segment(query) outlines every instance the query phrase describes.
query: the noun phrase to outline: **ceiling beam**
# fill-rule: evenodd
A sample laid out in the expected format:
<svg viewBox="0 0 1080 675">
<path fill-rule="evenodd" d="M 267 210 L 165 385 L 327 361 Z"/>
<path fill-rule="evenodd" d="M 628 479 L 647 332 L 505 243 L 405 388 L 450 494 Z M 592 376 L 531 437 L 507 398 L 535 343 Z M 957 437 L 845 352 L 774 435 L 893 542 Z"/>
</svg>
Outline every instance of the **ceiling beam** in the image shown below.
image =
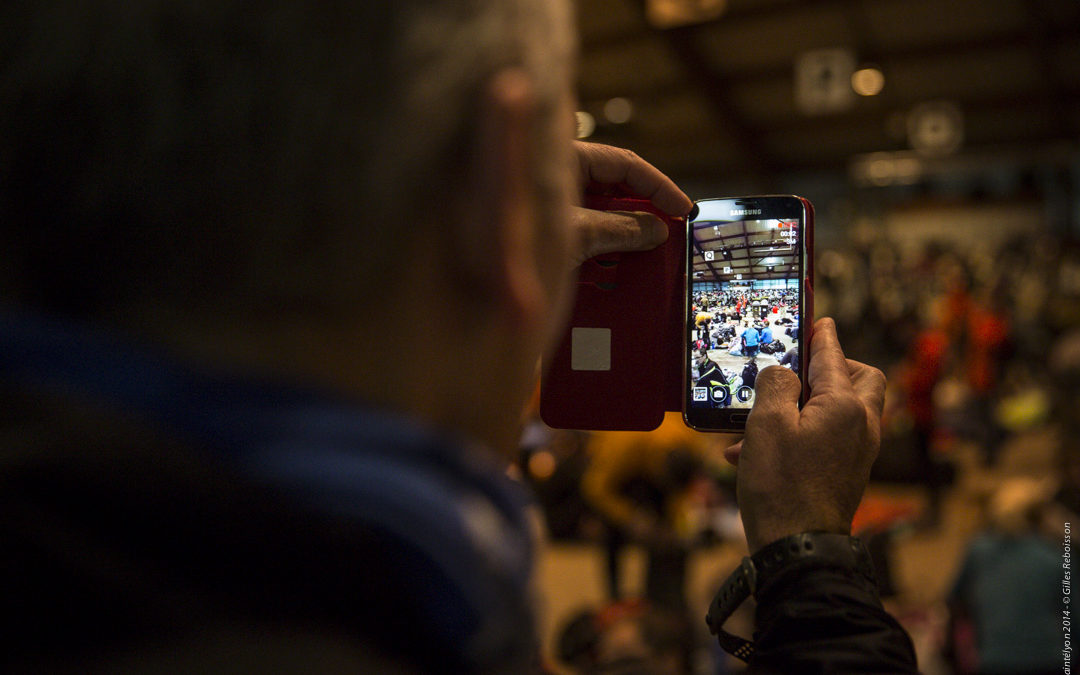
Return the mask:
<svg viewBox="0 0 1080 675">
<path fill-rule="evenodd" d="M 714 266 L 714 261 L 703 260 L 703 262 L 708 268 L 714 277 L 721 275 Z M 697 250 L 702 256 L 704 252 L 703 248 L 695 237 L 693 237 L 694 246 Z M 695 268 L 699 263 L 694 263 L 691 268 Z"/>
<path fill-rule="evenodd" d="M 1078 35 L 1075 26 L 1055 24 L 1051 22 L 1044 23 L 1034 22 L 993 33 L 974 36 L 966 39 L 952 39 L 942 43 L 884 48 L 854 45 L 860 58 L 873 60 L 883 66 L 889 65 L 881 62 L 912 61 L 930 59 L 948 60 L 978 52 L 997 52 L 1010 47 L 1026 47 L 1035 41 L 1046 51 L 1058 43 L 1078 40 Z M 793 64 L 769 64 L 756 67 L 750 66 L 740 67 L 739 72 L 724 74 L 728 84 L 735 85 L 781 79 L 793 80 Z M 647 29 L 615 39 L 583 44 L 583 58 L 587 58 L 589 54 L 609 49 L 624 49 L 629 41 L 649 39 L 655 36 L 686 29 L 663 30 Z M 855 31 L 864 22 L 861 18 L 848 20 Z M 696 31 L 706 31 L 709 24 L 690 27 Z M 631 91 L 617 95 L 631 95 L 636 93 Z M 590 92 L 584 90 L 583 95 L 589 96 Z M 1040 26 L 1033 32 L 1032 25 Z M 677 87 L 678 83 L 674 82 L 670 86 Z M 1044 59 L 1051 60 L 1047 54 Z"/>
<path fill-rule="evenodd" d="M 681 27 L 664 32 L 665 42 L 684 68 L 691 83 L 708 101 L 711 115 L 719 132 L 730 137 L 742 158 L 741 164 L 749 179 L 763 187 L 773 183 L 778 172 L 778 167 L 760 140 L 760 130 L 753 128 L 742 116 L 729 97 L 730 85 L 721 74 L 711 67 L 709 60 L 702 51 L 696 38 L 697 27 Z"/>
<path fill-rule="evenodd" d="M 1076 137 L 1078 129 L 1071 112 L 1073 108 L 1067 104 L 1063 105 L 1059 95 L 1067 87 L 1057 61 L 1054 57 L 1053 50 L 1057 43 L 1055 33 L 1058 28 L 1053 21 L 1053 12 L 1044 0 L 1032 0 L 1024 3 L 1031 26 L 1027 32 L 1027 46 L 1033 53 L 1043 75 L 1040 79 L 1043 86 L 1041 92 L 1043 101 L 1052 111 L 1052 118 L 1055 126 L 1060 129 L 1069 137 Z M 1077 33 L 1074 26 L 1072 31 L 1074 38 Z"/>
<path fill-rule="evenodd" d="M 1057 90 L 1052 102 L 1042 102 L 1043 87 L 1036 83 L 1031 83 L 1031 87 L 1024 90 L 1013 91 L 1006 94 L 999 93 L 972 95 L 953 98 L 962 108 L 988 114 L 994 111 L 1006 112 L 1017 109 L 1018 104 L 1028 102 L 1027 108 L 1033 112 L 1070 111 L 1080 104 L 1080 87 L 1070 87 Z M 859 109 L 829 115 L 809 116 L 791 116 L 767 120 L 766 126 L 772 132 L 797 132 L 810 134 L 839 127 L 880 123 L 882 130 L 892 115 L 907 112 L 906 107 L 923 101 L 921 100 L 899 101 L 887 108 Z M 1065 126 L 1061 137 L 1073 135 L 1064 133 Z"/>
<path fill-rule="evenodd" d="M 718 24 L 730 24 L 745 20 L 780 17 L 788 15 L 792 6 L 797 6 L 801 9 L 808 7 L 834 7 L 843 8 L 853 0 L 791 0 L 786 3 L 763 4 L 755 2 L 746 4 L 743 8 L 726 11 L 716 18 L 695 25 L 702 27 L 706 27 Z M 633 27 L 622 31 L 606 33 L 603 37 L 591 39 L 587 36 L 583 36 L 581 46 L 582 52 L 625 46 L 625 42 L 642 38 L 654 33 L 672 29 L 655 29 L 649 24 L 644 11 L 644 4 L 646 0 L 642 1 L 641 21 Z"/>
</svg>

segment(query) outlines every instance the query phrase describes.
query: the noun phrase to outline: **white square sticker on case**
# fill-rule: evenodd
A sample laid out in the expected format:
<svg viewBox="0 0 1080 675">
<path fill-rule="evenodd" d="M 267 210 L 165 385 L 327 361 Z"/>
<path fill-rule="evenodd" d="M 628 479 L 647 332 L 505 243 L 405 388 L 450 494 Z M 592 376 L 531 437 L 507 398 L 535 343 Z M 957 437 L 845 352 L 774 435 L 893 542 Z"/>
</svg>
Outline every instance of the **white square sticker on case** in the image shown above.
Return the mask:
<svg viewBox="0 0 1080 675">
<path fill-rule="evenodd" d="M 588 328 L 574 327 L 571 332 L 571 369 L 575 371 L 611 371 L 611 330 L 607 328 Z"/>
</svg>

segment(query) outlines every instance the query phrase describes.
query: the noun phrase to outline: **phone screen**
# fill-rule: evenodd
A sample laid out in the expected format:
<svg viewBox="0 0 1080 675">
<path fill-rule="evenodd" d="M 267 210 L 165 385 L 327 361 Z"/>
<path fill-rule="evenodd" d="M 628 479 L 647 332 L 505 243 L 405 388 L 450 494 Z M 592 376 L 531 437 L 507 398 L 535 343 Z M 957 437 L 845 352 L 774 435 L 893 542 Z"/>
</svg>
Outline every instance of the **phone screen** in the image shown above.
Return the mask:
<svg viewBox="0 0 1080 675">
<path fill-rule="evenodd" d="M 803 200 L 793 195 L 702 200 L 688 223 L 686 306 L 685 414 L 688 425 L 699 429 L 741 430 L 755 399 L 754 386 L 758 372 L 769 366 L 778 365 L 789 368 L 802 377 L 801 341 L 806 317 L 803 282 L 807 263 L 806 225 L 808 216 Z"/>
</svg>

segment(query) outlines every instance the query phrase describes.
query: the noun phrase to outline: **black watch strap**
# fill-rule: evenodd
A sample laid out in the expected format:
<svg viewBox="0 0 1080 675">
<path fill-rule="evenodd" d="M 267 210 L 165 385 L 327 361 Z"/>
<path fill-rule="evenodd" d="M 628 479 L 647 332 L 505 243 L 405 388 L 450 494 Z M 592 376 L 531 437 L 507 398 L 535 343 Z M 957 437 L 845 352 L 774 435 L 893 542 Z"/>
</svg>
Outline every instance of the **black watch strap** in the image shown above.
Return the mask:
<svg viewBox="0 0 1080 675">
<path fill-rule="evenodd" d="M 712 600 L 706 619 L 710 632 L 714 634 L 725 651 L 747 662 L 755 650 L 752 642 L 723 630 L 722 626 L 741 604 L 761 587 L 776 573 L 794 561 L 808 559 L 816 559 L 833 566 L 854 570 L 873 582 L 874 572 L 869 553 L 858 538 L 839 534 L 810 532 L 785 537 L 764 547 L 752 556 L 744 558 L 741 564 L 725 581 Z"/>
</svg>

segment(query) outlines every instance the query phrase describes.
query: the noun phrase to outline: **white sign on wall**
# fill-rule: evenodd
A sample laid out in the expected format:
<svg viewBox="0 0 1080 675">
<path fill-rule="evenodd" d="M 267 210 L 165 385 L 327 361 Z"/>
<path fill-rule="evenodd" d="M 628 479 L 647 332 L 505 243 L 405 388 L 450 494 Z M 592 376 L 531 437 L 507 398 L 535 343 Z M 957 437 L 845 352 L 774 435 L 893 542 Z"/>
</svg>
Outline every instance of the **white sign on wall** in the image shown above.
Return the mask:
<svg viewBox="0 0 1080 675">
<path fill-rule="evenodd" d="M 804 52 L 795 59 L 795 101 L 800 110 L 807 114 L 822 114 L 846 110 L 852 105 L 855 95 L 851 87 L 851 77 L 856 67 L 856 58 L 851 50 L 844 48 L 829 48 Z"/>
</svg>

